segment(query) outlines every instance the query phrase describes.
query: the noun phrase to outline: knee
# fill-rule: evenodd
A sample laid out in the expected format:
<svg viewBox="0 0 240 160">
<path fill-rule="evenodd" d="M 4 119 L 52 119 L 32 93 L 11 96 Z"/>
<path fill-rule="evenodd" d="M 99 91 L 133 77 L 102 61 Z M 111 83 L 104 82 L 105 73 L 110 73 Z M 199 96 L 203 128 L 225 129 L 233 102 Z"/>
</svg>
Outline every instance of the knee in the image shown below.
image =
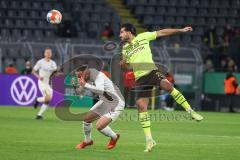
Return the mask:
<svg viewBox="0 0 240 160">
<path fill-rule="evenodd" d="M 174 87 L 170 84 L 170 85 L 166 91 L 170 93 L 173 91 Z"/>
<path fill-rule="evenodd" d="M 45 103 L 50 103 L 51 99 L 51 96 L 50 95 L 46 95 L 45 98 Z"/>
<path fill-rule="evenodd" d="M 145 112 L 147 109 L 147 104 L 144 100 L 140 99 L 138 101 L 137 99 L 138 111 L 141 112 Z"/>
<path fill-rule="evenodd" d="M 88 123 L 92 123 L 92 121 L 88 119 L 84 119 L 84 121 L 82 122 Z"/>
<path fill-rule="evenodd" d="M 52 97 L 50 95 L 46 94 L 44 97 L 44 102 L 42 103 L 46 104 L 49 104 L 51 100 Z"/>
<path fill-rule="evenodd" d="M 98 123 L 96 125 L 96 129 L 99 131 L 103 129 L 104 128 L 103 125 L 102 125 Z"/>
<path fill-rule="evenodd" d="M 160 83 L 160 87 L 164 90 L 170 93 L 171 93 L 173 89 L 173 85 L 167 80 L 166 79 L 162 80 L 162 82 Z"/>
</svg>

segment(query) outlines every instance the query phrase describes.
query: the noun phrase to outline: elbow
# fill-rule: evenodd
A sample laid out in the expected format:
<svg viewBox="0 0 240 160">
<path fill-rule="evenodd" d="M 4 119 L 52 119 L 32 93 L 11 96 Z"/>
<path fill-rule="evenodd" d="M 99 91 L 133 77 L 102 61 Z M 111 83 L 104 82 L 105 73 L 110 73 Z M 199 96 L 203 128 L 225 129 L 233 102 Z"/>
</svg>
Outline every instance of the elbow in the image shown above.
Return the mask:
<svg viewBox="0 0 240 160">
<path fill-rule="evenodd" d="M 157 37 L 167 36 L 165 35 L 167 34 L 163 31 L 157 31 Z"/>
</svg>

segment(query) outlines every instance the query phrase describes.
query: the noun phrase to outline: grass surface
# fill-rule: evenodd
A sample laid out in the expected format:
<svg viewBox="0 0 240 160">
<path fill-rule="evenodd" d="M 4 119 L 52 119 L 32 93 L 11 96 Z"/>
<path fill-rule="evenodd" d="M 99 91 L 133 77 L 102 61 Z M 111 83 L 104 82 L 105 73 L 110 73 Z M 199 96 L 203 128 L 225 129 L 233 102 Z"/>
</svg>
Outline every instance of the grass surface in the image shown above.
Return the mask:
<svg viewBox="0 0 240 160">
<path fill-rule="evenodd" d="M 115 123 L 111 125 L 114 130 L 121 134 L 120 140 L 116 148 L 110 151 L 106 149 L 106 145 L 109 139 L 105 137 L 93 129 L 93 133 L 94 145 L 84 150 L 77 150 L 74 148 L 77 143 L 81 141 L 83 137 L 82 132 L 81 122 L 70 122 L 59 120 L 55 115 L 53 109 L 49 109 L 46 113 L 43 121 L 34 120 L 37 111 L 31 108 L 17 107 L 0 107 L 0 159 L 3 160 L 90 160 L 179 160 L 234 160 L 240 160 L 240 114 L 216 113 L 202 113 L 205 118 L 203 122 L 198 123 L 189 119 L 185 112 L 172 112 L 154 111 L 155 119 L 152 123 L 152 133 L 157 143 L 157 145 L 151 153 L 144 153 L 145 141 L 143 133 L 139 123 L 136 120 L 137 110 L 126 110 L 119 120 Z M 79 112 L 79 109 L 73 109 L 73 112 Z"/>
</svg>

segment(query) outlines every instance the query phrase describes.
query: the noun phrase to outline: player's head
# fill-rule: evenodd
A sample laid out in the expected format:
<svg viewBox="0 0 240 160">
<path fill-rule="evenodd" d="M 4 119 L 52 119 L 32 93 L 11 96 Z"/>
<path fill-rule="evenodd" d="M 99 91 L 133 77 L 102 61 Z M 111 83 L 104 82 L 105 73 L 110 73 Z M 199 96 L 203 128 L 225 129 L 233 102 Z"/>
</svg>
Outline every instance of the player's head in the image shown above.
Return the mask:
<svg viewBox="0 0 240 160">
<path fill-rule="evenodd" d="M 52 55 L 52 49 L 50 48 L 45 48 L 44 53 L 44 58 L 49 59 L 51 59 Z"/>
<path fill-rule="evenodd" d="M 31 63 L 28 59 L 25 63 L 25 67 L 28 69 L 31 68 Z"/>
<path fill-rule="evenodd" d="M 80 65 L 76 70 L 76 73 L 79 79 L 80 78 L 84 78 L 86 82 L 87 81 L 90 79 L 90 72 L 88 68 L 88 65 L 82 64 L 84 65 Z"/>
<path fill-rule="evenodd" d="M 133 24 L 129 23 L 126 23 L 121 26 L 121 27 L 119 36 L 122 41 L 128 41 L 132 37 L 136 35 L 136 29 Z"/>
</svg>

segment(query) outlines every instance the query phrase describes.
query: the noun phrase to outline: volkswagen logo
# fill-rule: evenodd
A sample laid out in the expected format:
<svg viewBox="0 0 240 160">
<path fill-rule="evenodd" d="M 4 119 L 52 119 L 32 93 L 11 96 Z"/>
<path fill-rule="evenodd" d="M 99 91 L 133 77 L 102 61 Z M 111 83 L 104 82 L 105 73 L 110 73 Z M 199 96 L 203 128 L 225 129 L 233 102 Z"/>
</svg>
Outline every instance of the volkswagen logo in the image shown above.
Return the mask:
<svg viewBox="0 0 240 160">
<path fill-rule="evenodd" d="M 22 105 L 28 105 L 32 103 L 35 99 L 37 95 L 37 88 L 35 82 L 30 78 L 26 76 L 23 76 L 16 78 L 13 82 L 11 86 L 11 95 L 13 99 L 17 104 Z"/>
</svg>

